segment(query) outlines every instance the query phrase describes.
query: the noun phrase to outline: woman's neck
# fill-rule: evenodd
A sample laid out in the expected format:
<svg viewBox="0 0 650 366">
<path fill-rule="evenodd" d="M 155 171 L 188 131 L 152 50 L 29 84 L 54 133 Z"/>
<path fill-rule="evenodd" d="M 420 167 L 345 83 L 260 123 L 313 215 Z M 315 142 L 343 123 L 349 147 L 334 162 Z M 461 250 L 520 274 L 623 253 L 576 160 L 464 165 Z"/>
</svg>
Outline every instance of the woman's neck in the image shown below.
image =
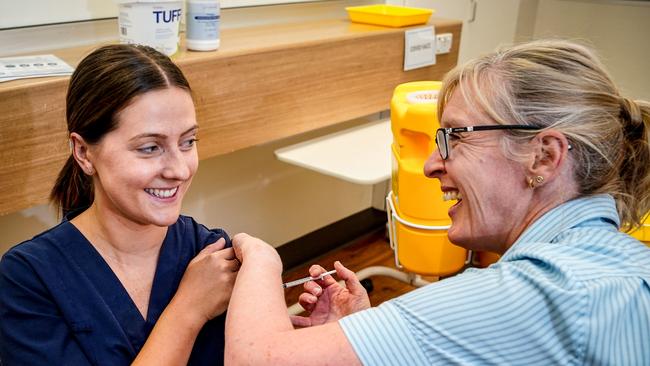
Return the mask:
<svg viewBox="0 0 650 366">
<path fill-rule="evenodd" d="M 506 244 L 498 254 L 502 254 L 510 248 L 527 229 L 548 212 L 561 205 L 577 197 L 577 189 L 575 183 L 569 174 L 562 174 L 552 180 L 546 185 L 536 188 L 534 192 L 531 192 L 531 199 L 526 210 L 526 214 L 522 216 L 522 222 L 510 233 L 505 242 Z"/>
<path fill-rule="evenodd" d="M 135 222 L 123 216 L 109 210 L 104 210 L 95 202 L 85 211 L 70 221 L 89 241 L 102 255 L 121 262 L 139 258 L 152 258 L 151 253 L 156 258 L 167 232 L 167 227 L 161 227 L 153 225 L 143 225 Z"/>
</svg>

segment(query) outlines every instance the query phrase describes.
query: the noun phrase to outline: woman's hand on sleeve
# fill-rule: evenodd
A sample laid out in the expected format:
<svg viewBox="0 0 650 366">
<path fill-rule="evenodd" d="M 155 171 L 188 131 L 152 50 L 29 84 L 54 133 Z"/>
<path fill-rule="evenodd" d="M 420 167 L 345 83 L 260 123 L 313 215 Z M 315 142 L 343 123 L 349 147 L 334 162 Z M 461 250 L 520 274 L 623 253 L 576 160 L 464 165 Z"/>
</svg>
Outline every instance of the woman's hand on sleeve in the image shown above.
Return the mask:
<svg viewBox="0 0 650 366">
<path fill-rule="evenodd" d="M 223 313 L 227 308 L 240 264 L 236 257 L 232 248 L 224 248 L 225 238 L 220 238 L 217 242 L 207 246 L 190 262 L 180 283 L 175 298 L 184 303 L 188 311 L 194 312 L 207 321 Z"/>
<path fill-rule="evenodd" d="M 205 247 L 188 265 L 176 293 L 162 314 L 137 357 L 132 365 L 169 365 L 186 364 L 188 360 L 197 335 L 205 323 L 209 320 L 224 312 L 228 305 L 239 267 L 239 263 L 236 259 L 232 248 L 224 249 L 225 241 L 222 237 L 216 242 Z"/>
<path fill-rule="evenodd" d="M 306 327 L 323 324 L 339 320 L 340 318 L 358 311 L 370 308 L 370 302 L 367 293 L 354 273 L 337 261 L 333 264 L 337 272 L 337 277 L 344 281 L 344 285 L 339 284 L 332 276 L 325 276 L 322 280 L 310 281 L 304 284 L 304 291 L 299 297 L 299 304 L 309 312 L 309 316 L 305 317 L 299 316 L 292 316 L 291 319 L 294 326 L 299 327 Z M 318 265 L 312 265 L 309 271 L 311 277 L 316 277 L 325 272 L 324 268 Z"/>
</svg>

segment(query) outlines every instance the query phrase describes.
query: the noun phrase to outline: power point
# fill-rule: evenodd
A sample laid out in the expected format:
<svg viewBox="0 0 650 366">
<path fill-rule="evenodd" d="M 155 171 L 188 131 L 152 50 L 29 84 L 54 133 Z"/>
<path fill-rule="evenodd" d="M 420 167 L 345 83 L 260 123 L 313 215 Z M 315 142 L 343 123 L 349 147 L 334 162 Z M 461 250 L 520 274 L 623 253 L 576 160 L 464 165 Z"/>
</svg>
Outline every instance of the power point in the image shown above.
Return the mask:
<svg viewBox="0 0 650 366">
<path fill-rule="evenodd" d="M 450 52 L 451 51 L 452 43 L 452 37 L 453 37 L 452 33 L 443 33 L 441 34 L 437 34 L 436 37 L 436 54 L 445 54 Z"/>
</svg>

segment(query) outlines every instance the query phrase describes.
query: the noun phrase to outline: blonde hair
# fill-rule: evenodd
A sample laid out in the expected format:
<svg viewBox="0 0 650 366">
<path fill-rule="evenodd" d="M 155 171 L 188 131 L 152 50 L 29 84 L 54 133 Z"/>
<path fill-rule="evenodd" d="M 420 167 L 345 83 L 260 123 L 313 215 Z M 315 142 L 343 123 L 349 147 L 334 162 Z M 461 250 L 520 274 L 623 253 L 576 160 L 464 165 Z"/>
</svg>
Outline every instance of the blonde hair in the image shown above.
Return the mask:
<svg viewBox="0 0 650 366">
<path fill-rule="evenodd" d="M 607 192 L 616 199 L 618 211 L 624 228 L 637 228 L 650 207 L 650 102 L 624 98 L 593 51 L 582 45 L 562 40 L 546 40 L 526 43 L 502 49 L 459 66 L 447 74 L 440 93 L 438 113 L 442 116 L 446 103 L 457 88 L 470 104 L 484 112 L 497 124 L 519 124 L 560 131 L 570 140 L 575 180 L 579 197 Z M 504 152 L 515 161 L 520 156 L 522 142 L 528 140 L 539 131 L 508 130 L 504 141 Z"/>
</svg>

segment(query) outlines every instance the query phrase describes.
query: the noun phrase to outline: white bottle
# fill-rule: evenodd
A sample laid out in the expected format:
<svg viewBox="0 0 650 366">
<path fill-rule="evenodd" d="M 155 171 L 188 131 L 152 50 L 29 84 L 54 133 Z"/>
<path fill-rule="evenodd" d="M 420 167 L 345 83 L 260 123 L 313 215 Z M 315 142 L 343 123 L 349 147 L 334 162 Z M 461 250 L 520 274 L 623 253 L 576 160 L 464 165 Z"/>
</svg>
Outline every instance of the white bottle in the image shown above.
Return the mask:
<svg viewBox="0 0 650 366">
<path fill-rule="evenodd" d="M 210 51 L 218 49 L 220 44 L 220 34 L 219 30 L 220 22 L 220 5 L 219 0 L 188 0 L 187 4 L 186 31 L 186 44 L 188 49 L 198 51 Z"/>
</svg>

